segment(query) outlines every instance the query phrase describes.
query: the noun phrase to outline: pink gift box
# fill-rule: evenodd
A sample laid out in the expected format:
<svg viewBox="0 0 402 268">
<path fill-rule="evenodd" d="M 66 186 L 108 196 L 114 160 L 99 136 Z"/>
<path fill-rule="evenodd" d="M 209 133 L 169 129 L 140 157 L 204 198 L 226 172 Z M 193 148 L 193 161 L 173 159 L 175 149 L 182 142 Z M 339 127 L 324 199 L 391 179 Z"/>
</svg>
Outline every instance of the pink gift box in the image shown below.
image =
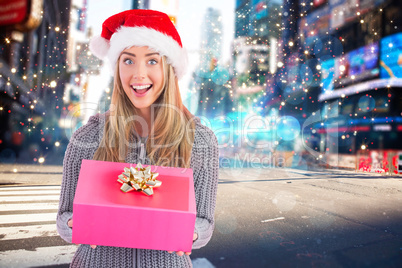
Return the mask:
<svg viewBox="0 0 402 268">
<path fill-rule="evenodd" d="M 151 171 L 159 173 L 158 180 L 162 181 L 162 185 L 154 190 L 154 195 L 147 196 L 143 193 L 135 191 L 125 193 L 120 190 L 121 184 L 117 180 L 119 175 L 124 171 L 124 167 L 135 167 L 135 164 L 88 160 L 83 160 L 81 168 L 73 205 L 73 230 L 72 243 L 84 244 L 162 250 L 191 252 L 196 215 L 196 209 L 192 169 L 151 166 Z"/>
</svg>

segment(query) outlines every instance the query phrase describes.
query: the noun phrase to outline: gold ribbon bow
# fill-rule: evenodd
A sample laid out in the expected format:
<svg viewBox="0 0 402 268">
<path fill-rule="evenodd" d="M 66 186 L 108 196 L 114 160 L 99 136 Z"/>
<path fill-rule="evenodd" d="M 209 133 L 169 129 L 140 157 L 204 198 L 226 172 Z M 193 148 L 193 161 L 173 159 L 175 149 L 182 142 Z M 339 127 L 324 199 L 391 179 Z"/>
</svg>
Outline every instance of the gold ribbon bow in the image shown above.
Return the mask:
<svg viewBox="0 0 402 268">
<path fill-rule="evenodd" d="M 160 174 L 151 172 L 151 167 L 149 166 L 145 168 L 139 163 L 136 168 L 132 167 L 129 168 L 125 167 L 122 174 L 118 176 L 118 182 L 122 183 L 121 190 L 126 193 L 135 190 L 140 191 L 146 195 L 149 196 L 153 194 L 153 188 L 160 187 L 162 182 L 155 178 Z"/>
</svg>

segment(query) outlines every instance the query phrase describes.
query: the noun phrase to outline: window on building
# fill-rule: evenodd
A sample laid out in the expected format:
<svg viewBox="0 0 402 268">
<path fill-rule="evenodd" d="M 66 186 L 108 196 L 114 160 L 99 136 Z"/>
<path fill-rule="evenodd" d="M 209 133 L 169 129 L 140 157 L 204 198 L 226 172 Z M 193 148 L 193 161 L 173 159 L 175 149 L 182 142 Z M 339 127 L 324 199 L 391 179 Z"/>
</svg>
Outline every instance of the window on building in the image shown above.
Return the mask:
<svg viewBox="0 0 402 268">
<path fill-rule="evenodd" d="M 375 109 L 374 111 L 378 113 L 385 113 L 389 111 L 390 111 L 390 105 L 388 100 L 389 100 L 388 96 L 386 95 L 380 95 L 375 97 Z"/>
<path fill-rule="evenodd" d="M 357 41 L 359 44 L 359 46 L 363 46 L 369 44 L 370 44 L 376 41 L 379 41 L 382 35 L 382 25 L 381 14 L 378 10 L 374 9 L 376 10 L 371 11 L 360 17 L 360 20 L 358 21 L 357 34 Z"/>
<path fill-rule="evenodd" d="M 353 114 L 354 102 L 354 98 L 352 97 L 346 97 L 341 106 L 341 114 L 346 116 L 351 115 Z"/>
<path fill-rule="evenodd" d="M 398 4 L 398 1 L 393 1 L 397 2 L 392 5 L 391 5 L 384 9 L 384 36 L 390 35 L 401 31 L 402 23 L 402 15 L 401 17 L 402 12 L 402 8 L 400 4 Z"/>
<path fill-rule="evenodd" d="M 337 38 L 340 40 L 343 47 L 343 51 L 346 53 L 360 46 L 359 43 L 362 43 L 357 40 L 357 26 L 358 26 L 357 22 L 352 22 L 352 23 L 345 25 L 337 32 L 336 33 Z"/>
</svg>

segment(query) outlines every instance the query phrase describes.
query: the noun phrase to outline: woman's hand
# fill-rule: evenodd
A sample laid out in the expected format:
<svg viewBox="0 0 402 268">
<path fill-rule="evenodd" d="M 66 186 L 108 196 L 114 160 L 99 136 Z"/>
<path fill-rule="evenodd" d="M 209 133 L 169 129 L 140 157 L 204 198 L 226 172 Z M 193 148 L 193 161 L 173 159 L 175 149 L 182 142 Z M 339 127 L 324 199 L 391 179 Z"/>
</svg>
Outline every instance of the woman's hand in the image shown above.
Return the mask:
<svg viewBox="0 0 402 268">
<path fill-rule="evenodd" d="M 178 252 L 174 252 L 179 256 L 183 256 L 185 253 L 185 255 L 189 255 L 192 253 L 190 252 L 176 251 Z M 198 236 L 197 232 L 196 234 L 195 232 L 193 235 L 193 243 L 196 239 L 197 241 Z M 172 253 L 175 251 L 168 251 L 168 253 Z"/>
<path fill-rule="evenodd" d="M 178 252 L 174 252 L 179 256 L 183 256 L 185 253 L 185 255 L 189 255 L 192 253 L 190 252 L 176 251 Z M 168 251 L 168 253 L 172 253 L 175 251 Z"/>
<path fill-rule="evenodd" d="M 73 228 L 73 219 L 70 219 L 67 224 L 69 226 L 67 227 Z M 96 245 L 90 245 L 91 248 L 94 249 L 96 248 Z"/>
</svg>

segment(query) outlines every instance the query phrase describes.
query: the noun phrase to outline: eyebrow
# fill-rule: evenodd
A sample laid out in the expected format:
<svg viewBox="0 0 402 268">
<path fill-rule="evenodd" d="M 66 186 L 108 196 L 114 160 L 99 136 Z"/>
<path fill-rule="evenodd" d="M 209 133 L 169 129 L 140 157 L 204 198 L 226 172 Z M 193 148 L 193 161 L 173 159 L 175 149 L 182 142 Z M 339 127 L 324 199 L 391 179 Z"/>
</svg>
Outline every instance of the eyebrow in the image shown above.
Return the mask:
<svg viewBox="0 0 402 268">
<path fill-rule="evenodd" d="M 155 52 L 151 53 L 145 54 L 146 57 L 154 55 L 159 55 L 159 53 Z M 131 56 L 136 57 L 136 55 L 132 53 L 126 52 L 122 52 L 122 54 L 127 54 Z"/>
</svg>

